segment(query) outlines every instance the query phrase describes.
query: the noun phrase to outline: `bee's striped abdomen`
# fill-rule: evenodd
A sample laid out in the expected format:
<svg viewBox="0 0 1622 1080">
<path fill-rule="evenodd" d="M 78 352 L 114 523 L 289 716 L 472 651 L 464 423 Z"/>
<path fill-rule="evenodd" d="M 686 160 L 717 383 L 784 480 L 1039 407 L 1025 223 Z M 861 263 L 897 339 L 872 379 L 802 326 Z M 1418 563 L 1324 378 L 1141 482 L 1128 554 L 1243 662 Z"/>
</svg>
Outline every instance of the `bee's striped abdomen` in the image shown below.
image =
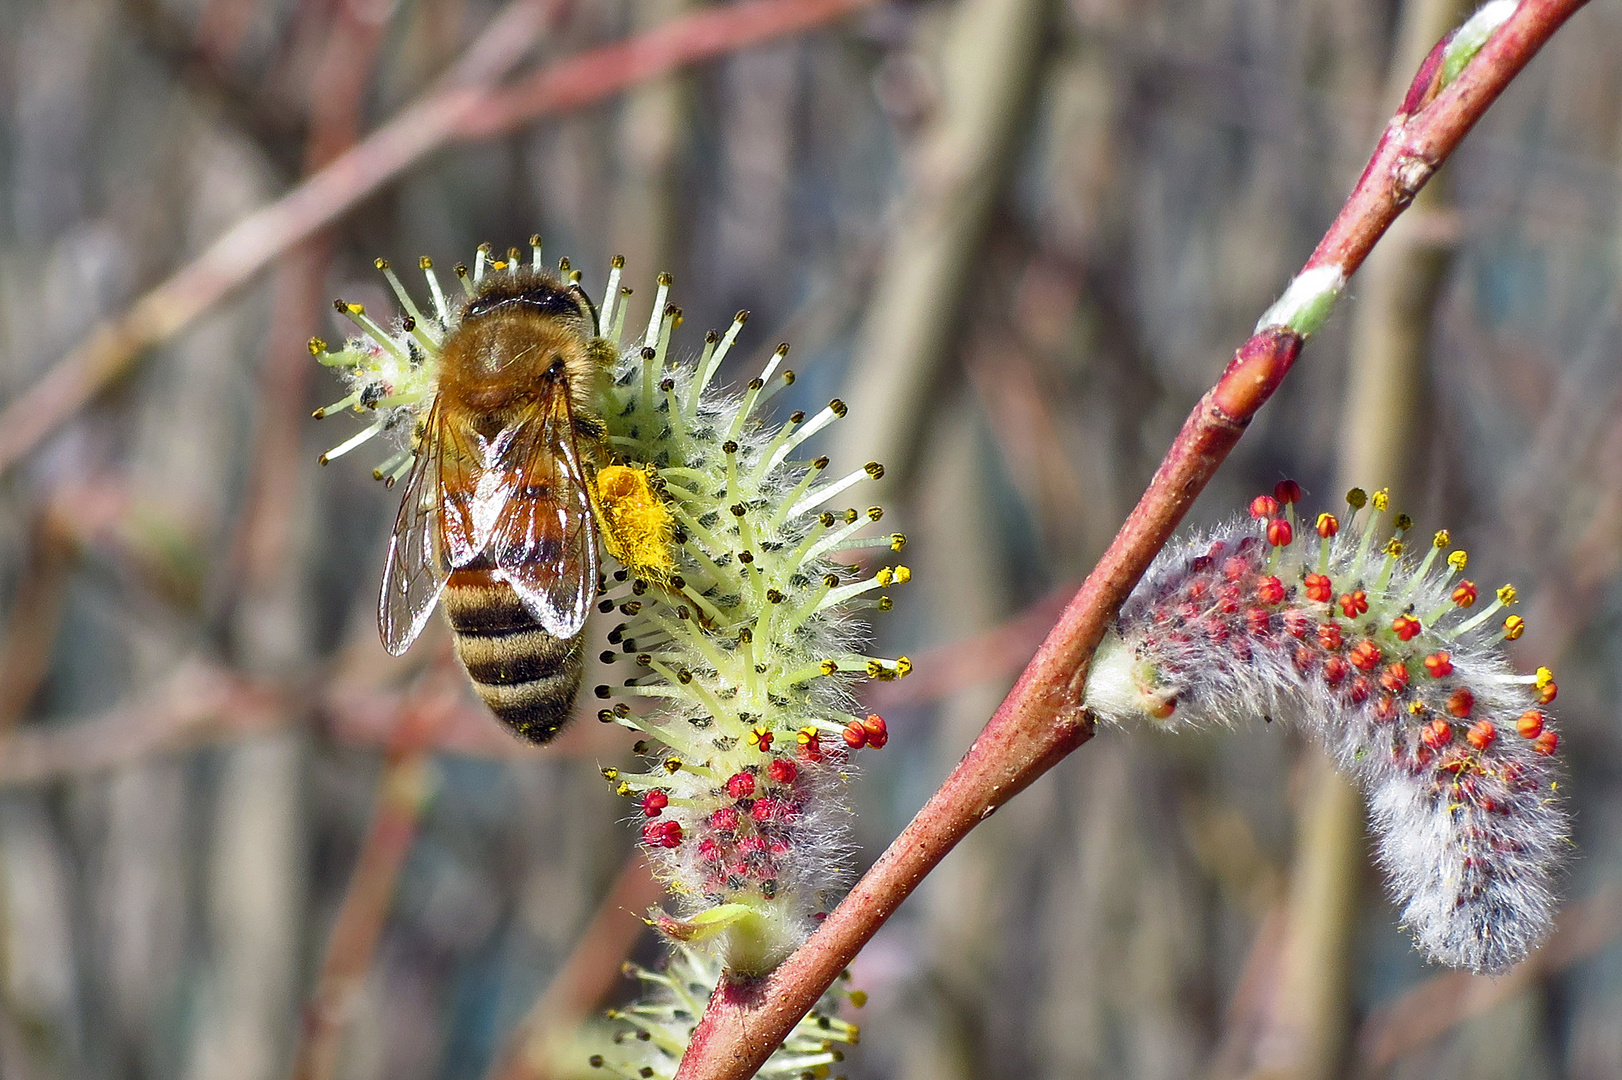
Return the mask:
<svg viewBox="0 0 1622 1080">
<path fill-rule="evenodd" d="M 552 739 L 569 719 L 582 676 L 584 663 L 581 635 L 562 640 L 545 632 L 528 612 L 511 586 L 483 565 L 476 564 L 450 572 L 442 596 L 443 610 L 452 630 L 456 652 L 480 697 L 497 717 L 526 739 L 539 743 Z"/>
</svg>

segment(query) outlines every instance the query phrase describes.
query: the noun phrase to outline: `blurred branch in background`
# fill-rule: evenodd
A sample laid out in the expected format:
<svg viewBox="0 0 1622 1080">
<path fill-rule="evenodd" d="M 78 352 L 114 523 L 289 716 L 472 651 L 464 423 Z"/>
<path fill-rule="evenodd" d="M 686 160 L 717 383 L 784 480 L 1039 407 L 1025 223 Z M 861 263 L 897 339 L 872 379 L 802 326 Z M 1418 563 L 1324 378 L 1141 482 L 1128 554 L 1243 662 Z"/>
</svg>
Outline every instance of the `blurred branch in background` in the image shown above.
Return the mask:
<svg viewBox="0 0 1622 1080">
<path fill-rule="evenodd" d="M 133 365 L 143 352 L 173 335 L 293 246 L 327 225 L 429 155 L 453 142 L 505 135 L 538 117 L 601 100 L 672 70 L 816 26 L 849 13 L 876 0 L 751 0 L 689 15 L 631 41 L 599 48 L 557 63 L 505 89 L 497 85 L 538 42 L 546 21 L 540 0 L 514 0 L 438 84 L 354 147 L 279 199 L 241 220 L 197 257 L 146 294 L 120 316 L 102 325 L 0 414 L 0 473 L 7 469 Z"/>
<path fill-rule="evenodd" d="M 857 340 L 846 396 L 852 410 L 845 448 L 854 460 L 884 462 L 890 489 L 911 472 L 942 367 L 956 354 L 952 345 L 965 326 L 965 309 L 974 306 L 973 281 L 997 199 L 1016 161 L 1015 149 L 1030 111 L 1050 10 L 1046 0 L 967 0 L 955 9 L 939 65 L 940 99 L 906 166 L 907 185 Z"/>
<path fill-rule="evenodd" d="M 645 912 L 663 899 L 664 891 L 639 849 L 630 854 L 567 958 L 554 975 L 551 982 L 507 1039 L 507 1045 L 491 1074 L 491 1080 L 546 1080 L 553 1075 L 559 1045 L 567 1042 L 623 978 L 623 964 L 647 926 Z"/>
</svg>

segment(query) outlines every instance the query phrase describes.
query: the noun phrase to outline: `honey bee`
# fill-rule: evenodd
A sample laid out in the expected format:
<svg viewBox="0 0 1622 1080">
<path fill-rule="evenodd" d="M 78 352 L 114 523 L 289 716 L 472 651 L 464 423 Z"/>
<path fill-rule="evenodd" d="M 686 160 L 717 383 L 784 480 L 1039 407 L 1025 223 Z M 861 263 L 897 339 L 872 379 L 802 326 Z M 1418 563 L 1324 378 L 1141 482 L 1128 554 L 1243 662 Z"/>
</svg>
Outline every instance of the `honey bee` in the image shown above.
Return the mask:
<svg viewBox="0 0 1622 1080">
<path fill-rule="evenodd" d="M 399 656 L 420 633 L 439 599 L 453 634 L 456 653 L 483 702 L 520 736 L 538 743 L 553 739 L 569 718 L 583 672 L 582 630 L 598 586 L 598 525 L 594 516 L 591 483 L 607 454 L 606 431 L 594 405 L 616 359 L 612 346 L 598 336 L 596 312 L 582 290 L 533 269 L 487 275 L 443 343 L 436 395 L 412 438 L 416 454 L 390 541 L 378 610 L 381 639 L 389 653 Z"/>
</svg>

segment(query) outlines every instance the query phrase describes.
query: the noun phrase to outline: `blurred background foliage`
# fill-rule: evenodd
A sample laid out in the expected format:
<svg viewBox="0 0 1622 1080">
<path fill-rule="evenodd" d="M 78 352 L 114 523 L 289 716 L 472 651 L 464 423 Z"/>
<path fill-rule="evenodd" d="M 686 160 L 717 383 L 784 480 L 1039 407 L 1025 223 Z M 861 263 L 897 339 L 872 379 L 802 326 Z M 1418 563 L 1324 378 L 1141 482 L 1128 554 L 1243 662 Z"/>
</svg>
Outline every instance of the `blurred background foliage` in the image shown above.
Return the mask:
<svg viewBox="0 0 1622 1080">
<path fill-rule="evenodd" d="M 886 521 L 908 532 L 915 580 L 877 627 L 882 649 L 915 657 L 912 678 L 871 688 L 894 738 L 862 761 L 855 863 L 872 859 L 961 754 L 1135 499 L 1184 414 L 1311 248 L 1352 183 L 1419 55 L 1462 11 L 1441 0 L 894 0 L 422 159 L 139 359 L 0 478 L 0 1074 L 8 1078 L 446 1078 L 582 1074 L 585 1050 L 566 1048 L 577 1019 L 624 992 L 618 962 L 658 955 L 633 916 L 650 902 L 617 801 L 596 772 L 631 755 L 628 737 L 588 720 L 544 753 L 513 745 L 457 682 L 438 630 L 398 663 L 381 654 L 371 612 L 395 496 L 367 478 L 370 459 L 315 465 L 355 425 L 308 415 L 339 392 L 302 343 L 340 337 L 332 296 L 393 310 L 372 260 L 453 262 L 541 234 L 599 289 L 611 253 L 626 254 L 634 321 L 659 269 L 673 271 L 689 350 L 740 307 L 753 311 L 734 375 L 788 339 L 799 378 L 780 409 L 853 405 L 819 448 L 841 462 L 886 461 Z M 1595 0 L 1515 82 L 1386 245 L 1191 515 L 1214 521 L 1289 475 L 1329 509 L 1349 482 L 1389 487 L 1425 529 L 1448 525 L 1485 582 L 1514 579 L 1526 598 L 1518 663 L 1556 666 L 1577 833 L 1561 931 L 1543 954 L 1496 984 L 1428 969 L 1407 942 L 1369 864 L 1357 806 L 1288 731 L 1233 731 L 1177 740 L 1106 731 L 969 837 L 863 952 L 854 974 L 871 995 L 850 1077 L 1613 1077 L 1622 1075 L 1622 587 L 1622 214 L 1622 7 Z M 0 401 L 14 402 L 74 346 L 224 232 L 426 92 L 502 9 L 486 0 L 0 0 Z M 700 0 L 550 0 L 530 65 L 544 65 L 707 8 Z"/>
</svg>

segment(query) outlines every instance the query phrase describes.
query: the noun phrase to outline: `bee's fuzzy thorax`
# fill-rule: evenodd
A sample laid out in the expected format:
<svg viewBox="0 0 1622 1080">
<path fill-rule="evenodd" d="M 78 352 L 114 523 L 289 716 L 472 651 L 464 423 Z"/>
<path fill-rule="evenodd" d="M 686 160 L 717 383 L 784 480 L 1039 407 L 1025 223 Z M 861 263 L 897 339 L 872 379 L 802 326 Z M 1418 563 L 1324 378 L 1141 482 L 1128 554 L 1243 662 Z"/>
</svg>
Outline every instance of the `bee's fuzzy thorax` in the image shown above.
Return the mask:
<svg viewBox="0 0 1622 1080">
<path fill-rule="evenodd" d="M 710 333 L 695 364 L 667 361 L 680 311 L 667 303 L 670 278 L 661 274 L 650 324 L 638 339 L 626 342 L 620 260 L 615 259 L 589 348 L 618 357 L 594 391 L 588 412 L 602 421 L 609 460 L 592 480 L 594 507 L 619 570 L 605 576 L 599 606 L 609 648 L 601 658 L 626 674 L 595 689 L 601 719 L 651 735 L 644 771 L 605 770 L 618 793 L 634 800 L 643 842 L 682 907 L 679 916 L 659 920 L 669 938 L 712 948 L 730 971 L 768 972 L 807 936 L 843 881 L 847 850 L 843 787 L 855 749 L 882 747 L 889 737 L 883 719 L 856 711 L 849 687 L 859 678 L 893 679 L 907 674 L 911 661 L 865 655 L 858 610 L 891 606 L 882 591 L 911 578 L 906 566 L 870 566 L 864 555 L 902 549 L 901 534 L 871 534 L 880 508 L 843 506 L 840 501 L 855 484 L 883 474 L 876 462 L 829 481 L 827 458 L 804 462 L 795 453 L 804 441 L 845 414 L 842 402 L 769 425 L 764 405 L 795 380 L 781 345 L 740 393 L 717 390 L 711 381 L 745 325 L 742 312 L 725 333 Z M 433 305 L 419 308 L 384 261 L 378 261 L 405 309 L 391 333 L 353 306 L 340 306 L 364 331 L 335 354 L 312 341 L 318 360 L 343 369 L 353 392 L 329 409 L 386 410 L 370 427 L 325 456 L 336 457 L 379 433 L 410 432 L 434 399 L 442 344 L 467 308 L 467 300 L 451 304 L 427 259 L 423 261 Z M 537 240 L 531 259 L 492 260 L 482 248 L 473 268 L 457 267 L 466 298 L 521 293 L 541 272 Z M 413 446 L 406 444 L 376 472 L 393 481 L 410 470 Z M 572 287 L 579 278 L 564 261 L 558 281 Z M 485 280 L 510 277 L 500 291 Z"/>
<path fill-rule="evenodd" d="M 1383 863 L 1420 945 L 1436 960 L 1478 971 L 1502 972 L 1548 935 L 1555 907 L 1554 876 L 1568 842 L 1568 822 L 1556 788 L 1556 734 L 1545 708 L 1557 692 L 1548 668 L 1524 677 L 1512 671 L 1499 642 L 1521 636 L 1523 621 L 1505 610 L 1517 597 L 1507 585 L 1489 602 L 1464 575 L 1468 559 L 1443 530 L 1431 537 L 1416 560 L 1404 547 L 1413 520 L 1397 514 L 1393 540 L 1375 540 L 1387 496 L 1352 490 L 1347 525 L 1327 512 L 1310 521 L 1296 519 L 1297 486 L 1287 481 L 1251 505 L 1251 519 L 1175 541 L 1162 552 L 1126 604 L 1094 660 L 1086 690 L 1086 706 L 1102 721 L 1144 720 L 1173 729 L 1269 718 L 1291 721 L 1316 737 L 1367 790 Z"/>
</svg>

